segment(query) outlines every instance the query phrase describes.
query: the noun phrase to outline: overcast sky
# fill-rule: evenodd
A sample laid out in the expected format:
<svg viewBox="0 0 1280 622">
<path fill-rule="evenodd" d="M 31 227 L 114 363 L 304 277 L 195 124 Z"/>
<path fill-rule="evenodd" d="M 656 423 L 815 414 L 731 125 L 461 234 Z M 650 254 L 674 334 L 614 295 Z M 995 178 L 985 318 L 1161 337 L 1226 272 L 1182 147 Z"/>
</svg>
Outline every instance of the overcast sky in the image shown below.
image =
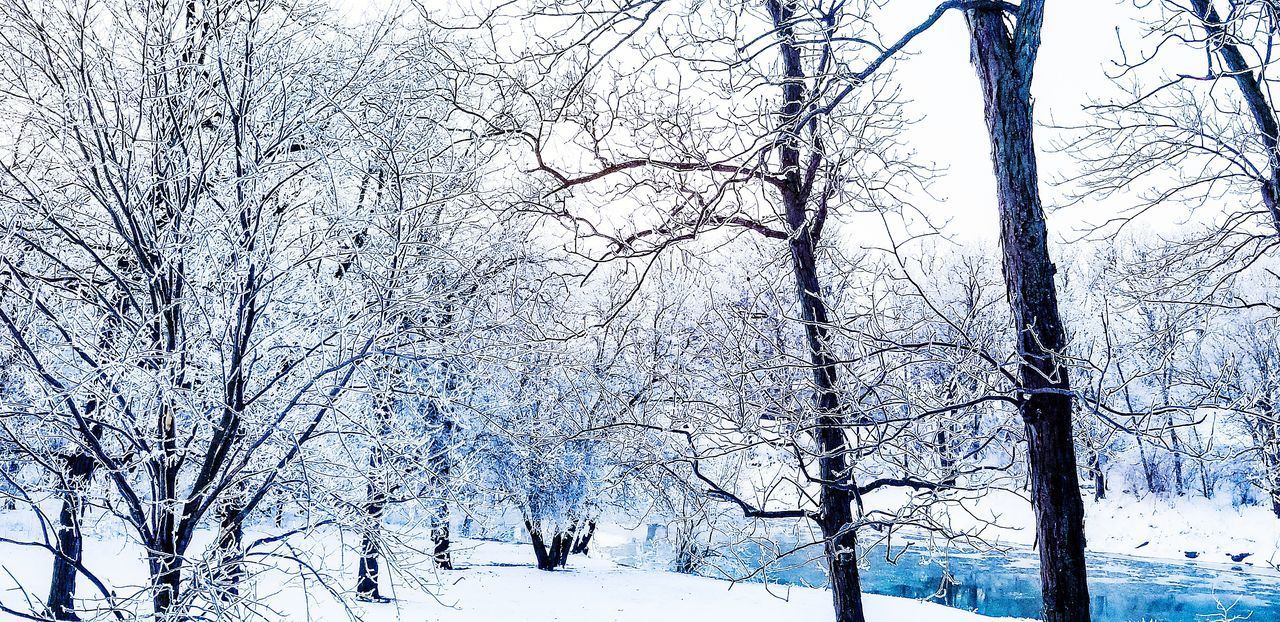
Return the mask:
<svg viewBox="0 0 1280 622">
<path fill-rule="evenodd" d="M 898 64 L 898 78 L 911 105 L 923 118 L 908 138 L 924 158 L 947 168 L 946 174 L 936 182 L 933 189 L 947 201 L 930 206 L 932 211 L 952 217 L 948 229 L 969 240 L 994 240 L 996 232 L 995 190 L 978 83 L 968 55 L 968 40 L 963 14 L 950 14 L 911 46 L 912 55 Z M 1114 73 L 1119 51 L 1115 29 L 1132 12 L 1127 3 L 1113 0 L 1048 0 L 1043 41 L 1033 85 L 1036 118 L 1039 123 L 1079 121 L 1090 98 L 1108 97 L 1116 92 L 1106 73 Z M 1043 192 L 1046 204 L 1062 203 L 1062 190 L 1047 182 L 1072 163 L 1064 155 L 1044 153 L 1056 131 L 1041 127 L 1037 136 Z M 1102 212 L 1122 205 L 1085 204 L 1051 212 L 1049 227 L 1059 237 L 1065 237 L 1086 222 L 1103 220 Z M 918 15 L 925 15 L 937 2 L 912 0 L 894 3 L 894 13 L 905 14 L 907 5 L 915 6 Z"/>
<path fill-rule="evenodd" d="M 957 241 L 980 244 L 994 240 L 997 232 L 994 182 L 977 78 L 969 60 L 969 42 L 963 14 L 952 10 L 929 31 L 915 39 L 895 67 L 895 78 L 909 102 L 908 111 L 921 118 L 905 138 L 923 162 L 932 162 L 946 171 L 930 186 L 937 199 L 921 196 L 915 203 L 933 216 L 950 219 L 946 229 Z M 1116 27 L 1126 27 L 1126 46 L 1133 31 L 1131 20 L 1135 10 L 1131 0 L 1048 0 L 1042 46 L 1033 87 L 1036 117 L 1039 123 L 1080 121 L 1084 105 L 1116 93 L 1106 74 L 1116 72 L 1114 62 L 1119 56 Z M 1105 220 L 1108 214 L 1127 205 L 1123 199 L 1104 206 L 1094 202 L 1050 211 L 1050 228 L 1055 238 L 1075 238 L 1085 223 Z M 892 0 L 881 12 L 880 30 L 886 40 L 893 40 L 928 15 L 941 0 Z M 1037 136 L 1045 207 L 1063 203 L 1063 190 L 1049 183 L 1071 168 L 1070 157 L 1046 152 L 1056 131 L 1041 127 Z M 353 15 L 363 10 L 375 13 L 393 6 L 407 6 L 407 0 L 357 0 L 349 4 L 334 0 L 343 12 Z M 462 7 L 486 6 L 490 0 L 424 0 L 426 8 L 439 13 Z M 1176 217 L 1150 223 L 1167 230 L 1177 225 Z"/>
</svg>

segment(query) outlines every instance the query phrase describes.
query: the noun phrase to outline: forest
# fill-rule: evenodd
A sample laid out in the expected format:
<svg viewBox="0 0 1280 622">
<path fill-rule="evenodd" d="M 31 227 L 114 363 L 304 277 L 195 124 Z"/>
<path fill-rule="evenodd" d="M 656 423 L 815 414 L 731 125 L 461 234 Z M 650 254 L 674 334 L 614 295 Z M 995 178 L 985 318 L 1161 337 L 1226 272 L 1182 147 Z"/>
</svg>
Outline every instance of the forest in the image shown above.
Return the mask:
<svg viewBox="0 0 1280 622">
<path fill-rule="evenodd" d="M 107 621 L 869 621 L 1223 622 L 1280 620 L 1280 91 L 1280 2 L 1250 0 L 0 0 L 0 213 L 0 620 Z"/>
</svg>

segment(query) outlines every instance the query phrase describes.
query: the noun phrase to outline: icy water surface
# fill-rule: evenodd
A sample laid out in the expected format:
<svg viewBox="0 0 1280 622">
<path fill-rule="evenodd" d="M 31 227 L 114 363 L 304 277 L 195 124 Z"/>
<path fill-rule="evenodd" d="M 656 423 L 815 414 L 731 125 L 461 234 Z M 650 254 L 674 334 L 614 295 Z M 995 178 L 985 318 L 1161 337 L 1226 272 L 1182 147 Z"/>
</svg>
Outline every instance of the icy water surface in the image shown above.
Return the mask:
<svg viewBox="0 0 1280 622">
<path fill-rule="evenodd" d="M 1089 564 L 1093 619 L 1097 622 L 1212 622 L 1235 619 L 1257 622 L 1280 622 L 1280 573 L 1248 565 L 1147 559 L 1090 553 Z M 943 559 L 912 548 L 893 547 L 894 562 L 886 561 L 883 546 L 874 550 L 862 575 L 863 592 L 929 600 L 991 616 L 1038 618 L 1041 607 L 1036 552 L 950 554 Z M 805 548 L 761 569 L 761 564 L 777 557 L 754 543 L 735 546 L 732 554 L 713 558 L 701 573 L 720 578 L 745 578 L 786 584 L 820 586 L 827 582 L 819 548 Z M 642 545 L 633 552 L 643 558 Z"/>
</svg>

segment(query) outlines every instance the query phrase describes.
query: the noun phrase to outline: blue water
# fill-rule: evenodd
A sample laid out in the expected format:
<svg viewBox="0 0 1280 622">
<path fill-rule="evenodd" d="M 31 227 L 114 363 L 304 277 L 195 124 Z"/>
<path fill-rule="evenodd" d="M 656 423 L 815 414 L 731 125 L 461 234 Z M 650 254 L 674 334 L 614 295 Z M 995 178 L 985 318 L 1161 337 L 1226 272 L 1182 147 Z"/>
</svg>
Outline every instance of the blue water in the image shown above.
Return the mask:
<svg viewBox="0 0 1280 622">
<path fill-rule="evenodd" d="M 1091 553 L 1087 559 L 1094 622 L 1213 622 L 1234 619 L 1262 622 L 1280 621 L 1280 573 L 1248 565 L 1154 560 Z M 863 592 L 927 600 L 991 616 L 1038 618 L 1041 606 L 1037 555 L 1030 550 L 1003 553 L 931 554 L 913 547 L 894 547 L 889 561 L 882 546 L 872 550 L 862 573 Z M 773 546 L 747 543 L 731 546 L 705 564 L 698 572 L 713 577 L 809 586 L 826 585 L 825 567 L 818 547 L 810 547 L 778 558 Z"/>
</svg>

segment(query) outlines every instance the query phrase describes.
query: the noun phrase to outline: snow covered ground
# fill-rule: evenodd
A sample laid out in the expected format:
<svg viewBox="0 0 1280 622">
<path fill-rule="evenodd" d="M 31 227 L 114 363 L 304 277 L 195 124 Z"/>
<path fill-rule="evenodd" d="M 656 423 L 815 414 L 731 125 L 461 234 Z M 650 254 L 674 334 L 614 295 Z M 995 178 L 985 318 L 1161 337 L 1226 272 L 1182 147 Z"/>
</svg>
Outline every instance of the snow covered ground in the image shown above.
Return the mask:
<svg viewBox="0 0 1280 622">
<path fill-rule="evenodd" d="M 729 582 L 672 573 L 635 570 L 605 560 L 574 557 L 568 571 L 548 573 L 531 568 L 528 546 L 485 542 L 463 542 L 468 550 L 460 557 L 467 569 L 441 574 L 448 581 L 438 603 L 415 595 L 392 604 L 366 606 L 367 620 L 403 620 L 489 622 L 530 621 L 597 621 L 672 622 L 720 620 L 775 622 L 790 620 L 823 620 L 832 618 L 830 593 L 825 590 Z M 934 604 L 883 596 L 866 595 L 869 621 L 972 622 L 996 620 Z"/>
<path fill-rule="evenodd" d="M 1199 560 L 1217 563 L 1230 563 L 1229 555 L 1251 553 L 1247 560 L 1254 565 L 1280 567 L 1280 520 L 1268 508 L 1260 506 L 1233 508 L 1227 499 L 1209 500 L 1199 497 L 1169 499 L 1150 496 L 1141 499 L 1130 496 L 1116 495 L 1100 501 L 1085 498 L 1087 544 L 1090 551 L 1163 559 L 1186 559 L 1185 551 L 1195 552 Z M 982 534 L 993 544 L 1033 545 L 1035 539 L 1034 518 L 1030 505 L 1024 498 L 1008 492 L 993 491 L 972 505 L 972 514 L 952 512 L 956 527 L 961 528 L 987 521 L 995 523 Z"/>
<path fill-rule="evenodd" d="M 462 540 L 456 543 L 458 570 L 440 572 L 419 586 L 392 576 L 384 593 L 395 597 L 390 603 L 340 603 L 314 580 L 310 586 L 277 583 L 272 573 L 262 574 L 254 597 L 264 600 L 282 620 L 396 622 L 549 622 L 553 621 L 682 622 L 729 620 L 740 622 L 779 622 L 787 620 L 823 620 L 832 618 L 830 596 L 827 590 L 730 582 L 672 573 L 628 568 L 603 559 L 575 556 L 567 570 L 548 573 L 532 568 L 532 553 L 528 545 Z M 16 588 L 20 583 L 40 595 L 48 579 L 48 556 L 39 550 L 0 544 L 0 602 L 20 609 L 24 599 Z M 868 619 L 873 622 L 985 622 L 997 619 L 932 604 L 894 597 L 866 595 Z M 122 542 L 90 540 L 87 552 L 90 562 L 111 585 L 124 593 L 141 578 L 141 561 L 133 559 L 133 547 Z M 92 594 L 82 583 L 81 595 Z"/>
<path fill-rule="evenodd" d="M 268 602 L 281 619 L 328 621 L 344 620 L 448 622 L 609 620 L 678 622 L 729 619 L 741 621 L 824 620 L 831 618 L 830 592 L 820 589 L 731 582 L 619 565 L 608 558 L 611 547 L 645 534 L 642 526 L 601 525 L 592 557 L 573 556 L 568 571 L 547 573 L 532 568 L 533 554 L 528 545 L 462 539 L 455 543 L 457 571 L 432 572 L 425 563 L 416 566 L 423 581 L 414 583 L 401 568 L 389 567 L 385 593 L 395 599 L 385 604 L 352 603 L 348 593 L 339 598 L 328 590 L 351 590 L 355 566 L 354 543 L 328 531 L 290 539 L 292 548 L 272 551 L 280 556 L 305 549 L 312 576 L 288 578 L 275 567 L 288 562 L 261 560 L 253 598 Z M 1176 501 L 1119 497 L 1099 502 L 1087 501 L 1087 526 L 1091 551 L 1186 561 L 1184 551 L 1197 551 L 1197 563 L 1228 563 L 1228 554 L 1254 553 L 1247 561 L 1258 567 L 1280 564 L 1280 522 L 1265 508 L 1237 508 L 1202 500 L 1180 499 Z M 86 565 L 121 595 L 131 594 L 145 584 L 145 568 L 140 549 L 120 533 L 100 529 L 86 541 Z M 22 609 L 25 598 L 17 588 L 21 585 L 40 598 L 48 582 L 49 556 L 42 549 L 0 543 L 0 603 Z M 1024 548 L 1034 541 L 1030 508 L 1022 498 L 1010 494 L 984 497 L 971 510 L 974 523 L 995 522 L 983 536 L 993 544 Z M 935 604 L 885 596 L 866 595 L 869 621 L 978 622 L 994 619 Z M 21 540 L 39 539 L 32 523 L 19 511 L 0 516 L 0 536 Z M 81 597 L 94 596 L 92 585 L 81 580 Z M 198 542 L 195 549 L 202 552 L 208 542 Z"/>
<path fill-rule="evenodd" d="M 1253 553 L 1247 560 L 1256 565 L 1280 566 L 1280 519 L 1266 508 L 1258 506 L 1234 508 L 1228 503 L 1198 498 L 1179 499 L 1176 504 L 1166 500 L 1151 497 L 1146 499 L 1123 498 L 1086 503 L 1086 526 L 1089 548 L 1101 552 L 1175 559 L 1185 559 L 1184 551 L 1195 551 L 1200 559 L 1218 563 L 1229 562 L 1228 554 Z"/>
</svg>

